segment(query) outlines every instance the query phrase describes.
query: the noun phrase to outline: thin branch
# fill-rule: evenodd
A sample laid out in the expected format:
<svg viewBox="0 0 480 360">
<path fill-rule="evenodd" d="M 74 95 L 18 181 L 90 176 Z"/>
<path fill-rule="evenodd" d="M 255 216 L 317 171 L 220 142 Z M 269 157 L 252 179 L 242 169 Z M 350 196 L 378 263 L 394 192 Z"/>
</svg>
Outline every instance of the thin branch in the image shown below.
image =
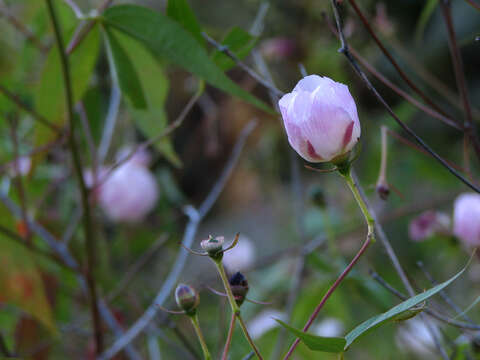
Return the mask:
<svg viewBox="0 0 480 360">
<path fill-rule="evenodd" d="M 468 93 L 463 66 L 462 58 L 457 44 L 454 26 L 450 8 L 450 2 L 447 0 L 440 0 L 440 5 L 447 29 L 449 49 L 451 54 L 455 77 L 458 89 L 463 103 L 463 107 L 465 115 L 464 127 L 466 133 L 471 140 L 478 157 L 480 160 L 480 144 L 475 129 L 475 125 L 473 121 L 472 110 Z"/>
<path fill-rule="evenodd" d="M 92 165 L 94 176 L 95 180 L 98 167 L 98 162 L 97 153 L 92 131 L 87 114 L 86 109 L 83 102 L 79 102 L 77 106 L 76 106 L 83 132 L 84 132 L 86 141 L 88 146 L 90 158 Z"/>
<path fill-rule="evenodd" d="M 1 1 L 0 6 L 0 17 L 4 16 L 9 23 L 29 41 L 43 53 L 48 53 L 49 47 L 45 44 L 25 25 L 14 16 L 4 4 L 3 6 L 3 1 Z"/>
<path fill-rule="evenodd" d="M 66 54 L 69 55 L 77 48 L 86 36 L 92 29 L 96 23 L 95 19 L 91 20 L 86 20 L 82 21 L 75 31 L 75 32 L 71 40 L 66 49 Z M 105 9 L 109 7 L 113 0 L 104 0 L 102 4 L 98 7 L 96 11 L 98 15 L 101 15 Z"/>
<path fill-rule="evenodd" d="M 211 44 L 219 51 L 223 53 L 229 57 L 243 70 L 247 73 L 254 79 L 268 90 L 277 96 L 282 96 L 283 92 L 276 88 L 272 83 L 267 81 L 263 78 L 257 73 L 240 60 L 232 51 L 230 51 L 228 47 L 222 45 L 217 42 L 207 34 L 204 31 L 202 34 L 205 39 Z"/>
<path fill-rule="evenodd" d="M 85 235 L 85 247 L 87 258 L 87 272 L 86 277 L 90 298 L 90 305 L 94 329 L 96 354 L 100 354 L 103 350 L 103 337 L 102 326 L 98 306 L 98 301 L 95 277 L 94 278 L 95 260 L 95 235 L 89 201 L 89 194 L 84 179 L 79 149 L 75 139 L 75 129 L 73 95 L 70 73 L 69 62 L 65 50 L 62 35 L 52 0 L 46 0 L 48 10 L 54 30 L 55 37 L 59 52 L 65 91 L 69 127 L 70 127 L 69 145 L 78 182 L 80 189 L 83 213 L 83 223 Z"/>
<path fill-rule="evenodd" d="M 420 146 L 424 148 L 428 152 L 452 174 L 476 192 L 480 193 L 480 188 L 476 185 L 472 183 L 452 167 L 426 143 L 407 125 L 397 116 L 388 104 L 371 83 L 365 74 L 361 69 L 351 54 L 342 29 L 340 16 L 339 15 L 338 5 L 336 1 L 332 0 L 334 5 L 333 8 L 337 26 L 337 30 L 339 34 L 341 45 L 339 52 L 343 53 L 359 77 L 364 81 L 366 85 L 385 108 L 387 111 L 397 123 L 403 129 L 418 142 Z M 348 0 L 351 2 L 355 0 Z"/>
<path fill-rule="evenodd" d="M 477 10 L 480 11 L 480 5 L 478 4 L 473 0 L 465 0 L 468 4 Z"/>
<path fill-rule="evenodd" d="M 52 123 L 44 117 L 32 109 L 21 100 L 19 96 L 15 95 L 2 85 L 0 83 L 0 93 L 4 95 L 8 99 L 14 103 L 20 108 L 25 111 L 29 114 L 37 121 L 41 123 L 56 133 L 60 133 L 61 129 Z"/>
<path fill-rule="evenodd" d="M 127 287 L 135 277 L 138 272 L 149 262 L 153 259 L 154 256 L 160 248 L 164 245 L 168 238 L 166 235 L 161 235 L 149 249 L 144 252 L 134 264 L 129 267 L 124 276 L 117 285 L 110 293 L 106 298 L 110 302 L 114 301 Z"/>
<path fill-rule="evenodd" d="M 373 67 L 368 61 L 364 58 L 353 48 L 349 46 L 349 50 L 355 59 L 364 67 L 375 77 L 386 86 L 396 93 L 408 102 L 430 116 L 439 120 L 450 126 L 455 128 L 455 129 L 463 131 L 463 126 L 460 125 L 454 120 L 449 117 L 445 116 L 420 102 L 401 89 Z M 338 37 L 338 33 L 333 26 L 325 14 L 325 19 L 328 27 L 333 34 Z"/>
<path fill-rule="evenodd" d="M 358 6 L 355 0 L 348 0 L 351 5 L 352 6 L 370 35 L 383 53 L 394 67 L 398 73 L 411 89 L 419 95 L 422 99 L 439 113 L 447 117 L 447 114 L 428 97 L 423 91 L 419 89 L 400 67 L 393 57 L 385 47 L 377 36 L 375 32 L 371 27 L 369 22 Z"/>
<path fill-rule="evenodd" d="M 176 259 L 170 272 L 156 296 L 150 305 L 140 317 L 121 337 L 117 338 L 113 345 L 100 356 L 97 360 L 105 360 L 110 359 L 131 342 L 143 331 L 147 328 L 149 324 L 158 312 L 158 306 L 161 306 L 170 295 L 173 288 L 179 276 L 185 265 L 189 253 L 185 249 L 180 248 Z M 247 138 L 256 125 L 256 121 L 252 121 L 246 125 L 239 138 L 221 175 L 206 198 L 197 210 L 192 206 L 186 206 L 185 211 L 190 220 L 185 229 L 182 243 L 187 247 L 191 247 L 195 238 L 199 224 L 208 213 L 218 198 L 238 161 Z"/>
<path fill-rule="evenodd" d="M 231 342 L 232 339 L 235 326 L 236 318 L 235 314 L 232 314 L 230 323 L 228 331 L 227 337 L 222 356 L 221 360 L 228 360 L 228 354 Z"/>
<path fill-rule="evenodd" d="M 98 151 L 98 158 L 100 163 L 103 163 L 105 159 L 109 149 L 117 121 L 118 113 L 121 101 L 121 92 L 116 79 L 112 73 L 112 84 L 110 97 L 108 111 L 106 116 L 104 129 L 102 133 L 102 136 Z M 110 62 L 110 66 L 114 66 L 114 62 Z"/>
</svg>

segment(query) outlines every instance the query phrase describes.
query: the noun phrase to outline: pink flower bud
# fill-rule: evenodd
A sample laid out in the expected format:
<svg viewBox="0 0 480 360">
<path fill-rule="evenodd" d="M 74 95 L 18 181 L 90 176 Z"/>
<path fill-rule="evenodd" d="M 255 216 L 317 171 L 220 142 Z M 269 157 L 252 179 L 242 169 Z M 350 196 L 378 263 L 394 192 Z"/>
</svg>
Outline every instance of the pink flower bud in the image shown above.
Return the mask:
<svg viewBox="0 0 480 360">
<path fill-rule="evenodd" d="M 421 241 L 426 239 L 430 237 L 435 234 L 448 234 L 450 226 L 450 220 L 449 216 L 441 212 L 433 211 L 434 210 L 429 210 L 422 213 L 411 221 L 409 225 L 409 236 L 411 240 L 416 241 Z"/>
<path fill-rule="evenodd" d="M 294 148 L 301 157 L 310 162 L 328 162 L 348 153 L 358 141 L 361 131 L 355 102 L 350 93 L 347 86 L 334 81 L 329 78 L 316 75 L 309 75 L 299 81 L 291 93 L 285 95 L 278 101 L 290 145 Z"/>
<path fill-rule="evenodd" d="M 473 247 L 480 246 L 480 195 L 473 193 L 464 193 L 457 197 L 454 204 L 454 212 L 453 231 L 455 236 L 456 236 L 466 244 Z"/>
<path fill-rule="evenodd" d="M 158 198 L 158 187 L 155 179 L 151 172 L 145 167 L 130 161 L 119 167 L 110 174 L 106 181 L 100 186 L 99 193 L 99 201 L 102 208 L 108 217 L 114 221 L 122 221 L 132 223 L 141 221 L 153 208 Z"/>
</svg>

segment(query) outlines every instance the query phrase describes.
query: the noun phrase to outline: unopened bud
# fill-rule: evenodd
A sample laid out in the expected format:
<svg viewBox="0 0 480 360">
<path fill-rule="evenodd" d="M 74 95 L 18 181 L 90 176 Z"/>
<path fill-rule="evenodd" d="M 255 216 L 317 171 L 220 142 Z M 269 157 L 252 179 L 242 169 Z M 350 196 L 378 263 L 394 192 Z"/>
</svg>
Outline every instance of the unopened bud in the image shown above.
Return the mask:
<svg viewBox="0 0 480 360">
<path fill-rule="evenodd" d="M 198 293 L 191 287 L 185 284 L 179 284 L 175 291 L 175 298 L 178 306 L 188 314 L 186 315 L 194 315 L 200 299 Z"/>
<path fill-rule="evenodd" d="M 211 258 L 217 261 L 221 260 L 221 259 L 223 255 L 223 250 L 224 238 L 223 236 L 215 237 L 214 239 L 214 237 L 210 235 L 207 239 L 201 241 L 201 245 L 202 249 L 206 251 Z"/>
<path fill-rule="evenodd" d="M 378 181 L 376 185 L 376 191 L 379 196 L 382 200 L 387 200 L 388 197 L 390 193 L 390 189 L 387 183 L 382 181 Z"/>
<path fill-rule="evenodd" d="M 243 274 L 239 272 L 237 272 L 229 279 L 229 283 L 233 294 L 235 298 L 237 305 L 240 306 L 244 301 L 249 289 L 248 281 L 247 280 Z"/>
</svg>

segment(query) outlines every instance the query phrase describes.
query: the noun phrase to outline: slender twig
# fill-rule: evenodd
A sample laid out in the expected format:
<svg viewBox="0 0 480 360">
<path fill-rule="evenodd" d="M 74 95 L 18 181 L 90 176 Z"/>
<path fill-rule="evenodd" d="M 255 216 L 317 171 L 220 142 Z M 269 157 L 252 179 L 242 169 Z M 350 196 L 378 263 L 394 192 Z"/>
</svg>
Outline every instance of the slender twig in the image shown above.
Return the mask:
<svg viewBox="0 0 480 360">
<path fill-rule="evenodd" d="M 453 20 L 451 15 L 450 2 L 449 0 L 440 0 L 439 3 L 445 22 L 447 28 L 448 42 L 452 60 L 457 87 L 460 94 L 460 98 L 462 99 L 465 116 L 464 126 L 466 135 L 470 138 L 479 159 L 480 159 L 480 143 L 476 134 L 475 125 L 473 121 L 472 110 L 468 93 L 463 66 L 462 58 L 457 44 Z"/>
<path fill-rule="evenodd" d="M 81 19 L 85 16 L 84 15 L 82 11 L 78 5 L 72 0 L 63 0 L 72 10 L 77 18 Z"/>
<path fill-rule="evenodd" d="M 480 188 L 474 184 L 473 184 L 457 171 L 453 168 L 439 155 L 407 125 L 396 115 L 392 109 L 371 83 L 365 74 L 361 69 L 351 54 L 342 29 L 340 16 L 339 14 L 338 5 L 336 0 L 332 0 L 333 8 L 337 26 L 337 30 L 339 34 L 341 45 L 339 52 L 344 54 L 346 58 L 354 69 L 358 76 L 364 81 L 366 85 L 385 108 L 392 117 L 408 134 L 414 138 L 416 142 L 428 152 L 450 172 L 451 174 L 455 176 L 465 184 L 475 191 L 480 193 Z M 351 2 L 354 0 L 348 0 Z"/>
<path fill-rule="evenodd" d="M 66 54 L 69 55 L 77 48 L 86 36 L 92 29 L 96 23 L 95 19 L 91 20 L 83 20 L 77 28 L 71 40 L 66 49 Z M 109 7 L 113 0 L 104 0 L 102 4 L 98 7 L 96 11 L 99 15 L 108 7 Z"/>
<path fill-rule="evenodd" d="M 86 276 L 90 297 L 90 304 L 94 328 L 95 338 L 96 353 L 99 354 L 103 351 L 103 335 L 101 321 L 98 308 L 98 304 L 96 284 L 94 276 L 95 262 L 95 243 L 93 225 L 90 209 L 88 190 L 84 180 L 82 166 L 78 146 L 75 139 L 75 130 L 73 95 L 71 83 L 69 63 L 64 47 L 63 38 L 53 5 L 52 0 L 46 0 L 48 10 L 54 30 L 56 40 L 59 52 L 63 78 L 65 87 L 65 94 L 67 106 L 68 121 L 70 129 L 69 144 L 75 170 L 81 193 L 82 206 L 84 214 L 83 218 L 87 259 L 87 272 Z"/>
<path fill-rule="evenodd" d="M 9 23 L 29 41 L 43 53 L 48 53 L 49 47 L 40 40 L 29 28 L 15 17 L 3 3 L 1 0 L 0 5 L 0 17 L 4 16 Z"/>
<path fill-rule="evenodd" d="M 123 336 L 117 338 L 110 348 L 101 355 L 98 360 L 105 360 L 110 359 L 114 356 L 138 336 L 143 331 L 147 328 L 149 324 L 158 312 L 158 306 L 161 306 L 170 295 L 173 288 L 179 276 L 185 265 L 189 253 L 185 249 L 180 248 L 178 255 L 170 272 L 157 294 L 155 298 L 146 310 L 124 334 Z M 239 138 L 222 173 L 206 198 L 197 210 L 192 206 L 186 207 L 185 211 L 189 218 L 183 237 L 182 244 L 188 247 L 192 246 L 198 227 L 200 223 L 208 213 L 218 198 L 238 161 L 242 150 L 248 136 L 256 126 L 256 122 L 252 121 L 246 125 Z"/>
<path fill-rule="evenodd" d="M 81 207 L 76 207 L 78 208 L 75 208 L 72 215 L 71 215 L 69 223 L 62 236 L 61 241 L 66 244 L 70 243 L 69 242 L 72 238 L 78 226 L 82 219 L 83 215 L 83 211 Z"/>
<path fill-rule="evenodd" d="M 478 4 L 473 0 L 465 0 L 468 4 L 477 10 L 480 11 L 480 5 Z"/>
<path fill-rule="evenodd" d="M 124 157 L 123 157 L 110 167 L 108 169 L 102 177 L 95 184 L 93 189 L 98 187 L 101 185 L 112 175 L 113 171 L 132 158 L 136 153 L 145 149 L 167 136 L 182 124 L 186 117 L 197 101 L 201 95 L 202 90 L 199 90 L 189 101 L 183 109 L 177 118 L 160 133 L 154 136 L 140 144 L 135 147 Z"/>
<path fill-rule="evenodd" d="M 230 323 L 228 331 L 227 337 L 224 348 L 221 360 L 228 360 L 228 354 L 231 342 L 233 336 L 236 319 L 236 318 L 235 314 L 232 314 Z"/>
<path fill-rule="evenodd" d="M 354 9 L 364 26 L 367 30 L 370 35 L 383 53 L 394 67 L 400 76 L 414 92 L 415 92 L 428 104 L 438 112 L 443 115 L 447 116 L 445 112 L 430 99 L 422 90 L 418 88 L 408 76 L 401 68 L 389 52 L 382 43 L 371 26 L 369 22 L 358 6 L 355 0 L 348 0 L 351 5 Z"/>
<path fill-rule="evenodd" d="M 463 126 L 460 125 L 454 120 L 449 117 L 445 116 L 417 100 L 404 91 L 399 87 L 393 83 L 377 70 L 364 58 L 353 48 L 349 46 L 349 50 L 355 59 L 364 67 L 375 77 L 386 86 L 396 93 L 408 102 L 432 117 L 440 120 L 446 124 L 451 126 L 459 130 L 463 131 Z M 324 18 L 329 29 L 337 38 L 339 37 L 338 33 L 331 22 L 324 13 Z"/>
<path fill-rule="evenodd" d="M 255 354 L 253 351 L 251 352 L 245 356 L 242 360 L 248 360 L 252 359 L 255 355 Z"/>
<path fill-rule="evenodd" d="M 149 262 L 153 259 L 154 256 L 160 248 L 164 245 L 168 238 L 166 235 L 161 235 L 149 249 L 144 252 L 134 264 L 129 267 L 124 276 L 118 283 L 116 287 L 110 293 L 106 298 L 110 302 L 114 301 L 127 287 L 135 277 L 138 272 Z"/>
<path fill-rule="evenodd" d="M 15 95 L 2 85 L 0 83 L 0 93 L 4 95 L 8 99 L 14 103 L 20 108 L 25 111 L 29 114 L 37 121 L 44 125 L 56 133 L 60 133 L 61 129 L 59 128 L 44 117 L 32 109 L 21 100 L 19 96 Z"/>
<path fill-rule="evenodd" d="M 265 87 L 265 88 L 273 93 L 278 96 L 283 95 L 283 92 L 276 88 L 272 83 L 267 81 L 252 69 L 240 60 L 233 52 L 229 50 L 229 48 L 220 44 L 203 31 L 202 36 L 219 51 L 223 53 L 229 57 L 243 70 L 259 83 Z"/>
<path fill-rule="evenodd" d="M 11 118 L 10 121 L 11 139 L 12 137 L 14 159 L 13 166 L 15 175 L 13 180 L 15 184 L 20 202 L 20 206 L 22 213 L 23 220 L 23 224 L 26 228 L 26 234 L 24 234 L 24 239 L 29 245 L 31 242 L 31 234 L 30 230 L 28 226 L 27 217 L 27 203 L 26 194 L 23 182 L 22 175 L 19 168 L 19 149 L 17 127 L 18 129 L 18 119 L 14 118 Z"/>
</svg>

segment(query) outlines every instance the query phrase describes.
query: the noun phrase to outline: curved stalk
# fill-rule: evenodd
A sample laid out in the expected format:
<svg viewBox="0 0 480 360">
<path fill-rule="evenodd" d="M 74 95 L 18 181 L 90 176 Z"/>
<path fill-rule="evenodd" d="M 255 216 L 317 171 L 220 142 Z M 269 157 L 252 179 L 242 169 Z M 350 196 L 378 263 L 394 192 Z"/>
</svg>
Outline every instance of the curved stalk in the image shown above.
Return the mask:
<svg viewBox="0 0 480 360">
<path fill-rule="evenodd" d="M 374 232 L 375 222 L 369 211 L 367 206 L 360 194 L 356 183 L 351 175 L 350 168 L 348 167 L 343 171 L 338 171 L 344 178 L 361 210 L 367 224 L 368 230 L 366 239 L 359 251 L 323 297 L 308 320 L 303 329 L 304 332 L 308 330 L 324 305 L 329 298 L 352 269 L 369 246 L 371 244 L 375 242 L 375 237 Z M 291 346 L 284 358 L 286 360 L 290 357 L 300 342 L 298 337 Z"/>
</svg>

